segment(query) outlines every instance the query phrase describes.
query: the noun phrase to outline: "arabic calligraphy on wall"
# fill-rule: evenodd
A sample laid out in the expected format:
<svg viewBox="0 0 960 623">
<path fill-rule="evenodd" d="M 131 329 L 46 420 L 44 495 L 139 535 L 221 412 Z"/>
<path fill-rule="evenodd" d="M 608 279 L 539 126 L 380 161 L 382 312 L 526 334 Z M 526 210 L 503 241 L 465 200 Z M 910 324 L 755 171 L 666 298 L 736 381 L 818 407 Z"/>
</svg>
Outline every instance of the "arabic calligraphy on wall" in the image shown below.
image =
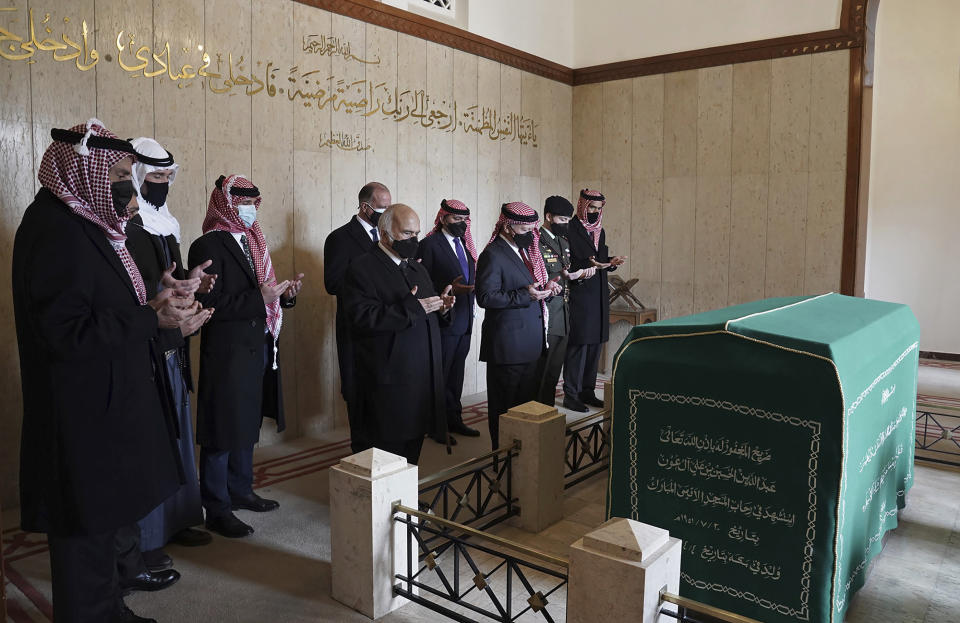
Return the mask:
<svg viewBox="0 0 960 623">
<path fill-rule="evenodd" d="M 184 47 L 179 50 L 186 58 L 199 53 L 199 62 L 177 62 L 169 42 L 155 49 L 137 43 L 136 34 L 121 29 L 114 38 L 117 64 L 132 77 L 167 79 L 186 89 L 196 83 L 217 95 L 283 97 L 319 111 L 330 109 L 336 113 L 412 123 L 438 131 L 474 134 L 495 141 L 510 141 L 537 148 L 536 121 L 532 118 L 476 104 L 465 106 L 456 100 L 436 99 L 422 89 L 405 89 L 382 82 L 342 79 L 319 70 L 294 66 L 284 70 L 272 61 L 249 61 L 243 56 L 235 57 L 232 52 L 210 54 L 201 43 L 192 48 Z M 0 59 L 35 63 L 38 52 L 51 52 L 53 60 L 61 62 L 73 61 L 79 71 L 89 71 L 101 61 L 112 62 L 113 56 L 90 47 L 90 31 L 86 20 L 81 20 L 79 42 L 63 33 L 59 40 L 51 37 L 54 23 L 49 12 L 39 22 L 40 34 L 32 7 L 28 11 L 29 35 L 19 36 L 0 26 Z M 361 64 L 380 64 L 381 58 L 365 59 L 352 54 L 350 43 L 336 36 L 308 35 L 302 38 L 303 52 L 320 56 L 338 55 Z M 363 140 L 345 135 L 335 139 L 331 136 L 320 145 L 352 151 L 371 149 Z M 0 8 L 0 16 L 18 8 Z M 65 16 L 62 22 L 68 27 L 73 21 Z"/>
</svg>

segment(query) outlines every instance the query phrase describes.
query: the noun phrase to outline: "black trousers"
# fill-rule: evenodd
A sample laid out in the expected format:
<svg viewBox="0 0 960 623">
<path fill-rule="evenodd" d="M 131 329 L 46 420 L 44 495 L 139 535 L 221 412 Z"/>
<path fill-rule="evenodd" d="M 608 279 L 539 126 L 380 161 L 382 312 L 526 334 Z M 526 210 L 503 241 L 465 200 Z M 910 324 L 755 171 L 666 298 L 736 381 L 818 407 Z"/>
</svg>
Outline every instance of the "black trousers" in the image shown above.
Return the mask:
<svg viewBox="0 0 960 623">
<path fill-rule="evenodd" d="M 463 388 L 465 364 L 465 360 L 469 352 L 471 341 L 471 334 L 457 335 L 449 335 L 441 332 L 441 340 L 443 375 L 445 386 L 445 405 L 448 428 L 462 424 L 462 410 L 461 397 Z"/>
<path fill-rule="evenodd" d="M 374 446 L 382 450 L 401 456 L 405 457 L 408 463 L 414 465 L 418 464 L 424 438 L 420 438 L 411 440 L 379 440 L 375 442 Z"/>
<path fill-rule="evenodd" d="M 253 446 L 247 448 L 226 450 L 201 446 L 199 471 L 199 475 L 202 504 L 206 512 L 207 519 L 225 515 L 231 512 L 231 499 L 235 497 L 246 497 L 252 494 L 253 467 Z"/>
<path fill-rule="evenodd" d="M 594 395 L 597 376 L 599 358 L 602 344 L 567 344 L 563 373 L 564 379 L 563 389 L 566 396 L 579 399 L 583 396 L 590 396 Z"/>
<path fill-rule="evenodd" d="M 564 362 L 568 339 L 566 335 L 548 335 L 548 342 L 549 347 L 542 356 L 540 362 L 540 367 L 538 375 L 540 380 L 536 400 L 549 406 L 554 406 L 556 399 L 556 387 Z"/>
<path fill-rule="evenodd" d="M 116 530 L 114 541 L 115 545 L 117 570 L 120 581 L 133 579 L 138 575 L 148 570 L 143 559 L 140 543 L 141 541 L 139 524 L 135 524 L 121 527 Z"/>
<path fill-rule="evenodd" d="M 537 375 L 539 359 L 527 363 L 517 364 L 500 364 L 488 363 L 486 375 L 487 383 L 488 423 L 493 450 L 499 448 L 499 416 L 513 407 L 535 399 L 539 385 L 539 379 Z"/>
<path fill-rule="evenodd" d="M 122 603 L 118 580 L 116 549 L 116 530 L 97 535 L 69 536 L 48 535 L 49 553 L 51 569 L 54 619 L 57 623 L 76 623 L 111 622 L 119 619 Z"/>
</svg>

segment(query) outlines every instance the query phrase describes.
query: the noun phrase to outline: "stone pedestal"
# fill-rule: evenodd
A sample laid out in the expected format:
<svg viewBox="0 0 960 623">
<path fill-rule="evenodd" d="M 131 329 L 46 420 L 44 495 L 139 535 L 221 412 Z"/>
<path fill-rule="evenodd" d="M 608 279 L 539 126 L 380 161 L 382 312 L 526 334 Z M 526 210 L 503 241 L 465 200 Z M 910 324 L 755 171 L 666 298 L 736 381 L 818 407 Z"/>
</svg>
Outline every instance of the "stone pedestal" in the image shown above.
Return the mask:
<svg viewBox="0 0 960 623">
<path fill-rule="evenodd" d="M 613 518 L 571 545 L 567 607 L 567 623 L 590 623 L 598 620 L 598 612 L 607 621 L 636 621 L 644 623 L 675 623 L 675 619 L 659 614 L 660 593 L 664 590 L 677 594 L 679 590 L 681 551 L 681 541 L 670 537 L 666 530 L 624 518 Z"/>
<path fill-rule="evenodd" d="M 418 497 L 418 468 L 407 464 L 405 458 L 374 448 L 345 458 L 330 470 L 330 506 L 332 578 L 332 598 L 373 619 L 378 618 L 405 604 L 407 600 L 393 595 L 395 565 L 406 565 L 407 549 L 406 533 L 394 521 L 390 510 L 395 501 L 416 509 Z"/>
<path fill-rule="evenodd" d="M 565 417 L 555 408 L 532 401 L 513 408 L 500 417 L 500 447 L 511 446 L 516 439 L 522 444 L 519 456 L 514 459 L 512 478 L 513 494 L 519 499 L 520 515 L 510 519 L 511 523 L 524 530 L 536 533 L 559 521 L 563 515 L 562 505 L 565 443 Z"/>
</svg>

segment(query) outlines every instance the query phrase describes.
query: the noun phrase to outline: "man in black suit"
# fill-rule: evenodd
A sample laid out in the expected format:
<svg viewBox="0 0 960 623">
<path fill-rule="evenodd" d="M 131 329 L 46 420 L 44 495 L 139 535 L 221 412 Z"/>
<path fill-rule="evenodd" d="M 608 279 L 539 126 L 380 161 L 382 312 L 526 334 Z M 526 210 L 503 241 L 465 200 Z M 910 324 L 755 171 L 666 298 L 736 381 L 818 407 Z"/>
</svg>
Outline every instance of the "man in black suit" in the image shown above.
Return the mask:
<svg viewBox="0 0 960 623">
<path fill-rule="evenodd" d="M 460 201 L 451 199 L 442 201 L 436 217 L 434 228 L 419 244 L 419 259 L 430 275 L 436 290 L 441 291 L 450 285 L 456 300 L 452 322 L 441 330 L 446 413 L 448 432 L 472 437 L 479 436 L 480 432 L 463 424 L 461 399 L 464 377 L 465 361 L 470 349 L 475 300 L 474 289 L 476 261 L 477 254 L 472 234 L 469 208 Z M 446 439 L 435 435 L 433 439 L 439 443 L 446 443 Z M 455 439 L 451 435 L 450 443 L 455 445 Z"/>
<path fill-rule="evenodd" d="M 47 533 L 52 577 L 54 618 L 60 623 L 98 621 L 149 621 L 128 611 L 120 596 L 116 568 L 115 537 L 119 529 L 132 525 L 175 491 L 179 484 L 178 471 L 151 366 L 150 343 L 159 329 L 172 329 L 197 312 L 192 290 L 169 289 L 148 300 L 142 277 L 124 245 L 127 207 L 135 191 L 130 181 L 133 147 L 106 130 L 100 121 L 93 119 L 68 131 L 53 130 L 54 143 L 45 151 L 38 176 L 42 187 L 24 215 L 14 241 L 12 280 L 23 398 L 20 483 L 22 529 Z"/>
<path fill-rule="evenodd" d="M 261 199 L 259 191 L 248 179 L 238 175 L 219 178 L 211 196 L 203 226 L 204 234 L 190 246 L 189 261 L 191 268 L 211 260 L 207 272 L 218 275 L 211 292 L 197 296 L 202 304 L 217 309 L 211 320 L 202 330 L 198 396 L 197 440 L 200 446 L 200 486 L 207 528 L 229 538 L 237 538 L 252 534 L 253 528 L 236 517 L 231 511 L 241 509 L 263 512 L 279 508 L 278 502 L 257 496 L 252 489 L 252 457 L 263 417 L 276 419 L 278 432 L 285 429 L 278 352 L 278 340 L 282 322 L 282 308 L 294 307 L 304 274 L 278 283 L 264 236 L 256 215 Z"/>
<path fill-rule="evenodd" d="M 556 387 L 564 360 L 567 344 L 567 335 L 569 328 L 568 281 L 588 278 L 592 276 L 596 269 L 592 267 L 571 273 L 569 271 L 571 261 L 569 245 L 567 241 L 568 224 L 573 214 L 573 207 L 568 200 L 559 196 L 552 196 L 546 199 L 544 207 L 544 218 L 540 231 L 539 243 L 549 279 L 557 279 L 562 288 L 562 293 L 547 300 L 549 319 L 547 335 L 548 347 L 544 353 L 540 363 L 541 368 L 539 376 L 540 384 L 537 396 L 537 401 L 550 406 L 554 406 L 556 395 Z"/>
<path fill-rule="evenodd" d="M 418 215 L 406 205 L 396 204 L 386 210 L 378 222 L 379 242 L 372 251 L 357 258 L 347 271 L 343 294 L 345 310 L 349 317 L 354 348 L 355 377 L 363 380 L 363 391 L 357 394 L 355 407 L 359 413 L 364 434 L 373 446 L 404 457 L 412 464 L 417 464 L 425 434 L 446 436 L 446 420 L 443 405 L 443 388 L 439 317 L 448 315 L 455 302 L 449 284 L 439 297 L 426 270 L 416 259 L 420 224 Z"/>
<path fill-rule="evenodd" d="M 545 299 L 562 292 L 557 282 L 549 280 L 539 247 L 538 214 L 522 201 L 503 205 L 491 239 L 477 261 L 476 294 L 478 304 L 486 310 L 481 335 L 480 360 L 487 362 L 488 423 L 493 449 L 499 448 L 499 416 L 510 408 L 536 398 L 538 361 L 545 346 Z"/>
<path fill-rule="evenodd" d="M 358 213 L 345 224 L 329 234 L 324 245 L 324 281 L 326 292 L 337 297 L 336 322 L 336 337 L 341 386 L 341 392 L 347 407 L 351 439 L 351 451 L 356 453 L 371 447 L 370 441 L 363 437 L 363 428 L 359 420 L 359 411 L 354 408 L 355 386 L 353 375 L 353 348 L 350 329 L 342 298 L 344 282 L 347 270 L 352 261 L 375 247 L 379 238 L 377 227 L 379 217 L 391 203 L 390 190 L 380 182 L 370 182 L 363 186 L 358 195 Z"/>
<path fill-rule="evenodd" d="M 603 402 L 594 394 L 601 346 L 609 338 L 609 289 L 606 272 L 614 270 L 625 260 L 625 256 L 610 257 L 602 224 L 602 212 L 606 198 L 597 191 L 585 189 L 580 192 L 576 216 L 570 223 L 568 240 L 570 244 L 572 270 L 596 268 L 596 275 L 570 285 L 570 329 L 564 367 L 564 407 L 585 413 L 589 406 L 603 407 Z"/>
</svg>

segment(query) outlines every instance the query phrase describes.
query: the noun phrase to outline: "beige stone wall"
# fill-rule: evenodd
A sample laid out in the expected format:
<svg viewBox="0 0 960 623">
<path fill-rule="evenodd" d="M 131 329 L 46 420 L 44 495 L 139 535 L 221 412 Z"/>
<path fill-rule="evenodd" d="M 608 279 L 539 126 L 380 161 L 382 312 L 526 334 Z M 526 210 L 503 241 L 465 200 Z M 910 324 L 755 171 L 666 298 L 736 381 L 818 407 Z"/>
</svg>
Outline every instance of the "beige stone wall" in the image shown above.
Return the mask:
<svg viewBox="0 0 960 623">
<path fill-rule="evenodd" d="M 30 40 L 27 8 L 33 8 L 36 38 L 79 38 L 84 18 L 101 59 L 90 71 L 79 71 L 75 61 L 54 61 L 52 51 L 36 52 L 32 58 L 16 61 L 0 58 L 0 261 L 0 288 L 9 294 L 1 298 L 0 390 L 6 401 L 0 415 L 0 489 L 4 506 L 15 506 L 21 403 L 9 275 L 12 240 L 21 216 L 37 189 L 36 170 L 53 127 L 68 127 L 96 115 L 121 137 L 154 136 L 174 153 L 182 168 L 170 197 L 170 206 L 182 222 L 185 247 L 199 235 L 210 189 L 218 174 L 235 172 L 249 174 L 264 194 L 260 217 L 279 277 L 299 271 L 308 275 L 297 308 L 286 315 L 281 344 L 289 438 L 321 433 L 347 423 L 339 395 L 334 332 L 334 301 L 322 288 L 322 252 L 325 236 L 355 213 L 357 190 L 368 180 L 381 180 L 391 188 L 394 198 L 418 209 L 424 230 L 430 227 L 442 197 L 460 198 L 473 209 L 477 246 L 485 244 L 502 202 L 519 199 L 540 207 L 544 198 L 570 189 L 572 88 L 478 57 L 287 0 L 96 0 L 7 1 L 16 11 L 0 11 L 0 28 Z M 498 141 L 461 131 L 447 132 L 373 115 L 349 114 L 262 92 L 248 97 L 240 86 L 229 93 L 215 93 L 198 81 L 135 77 L 119 66 L 116 37 L 119 30 L 135 33 L 137 44 L 160 49 L 169 40 L 176 73 L 186 61 L 199 65 L 198 43 L 213 55 L 221 50 L 226 73 L 227 52 L 244 57 L 243 75 L 266 76 L 268 62 L 274 62 L 273 87 L 287 88 L 290 69 L 297 66 L 300 78 L 311 69 L 319 81 L 333 75 L 347 84 L 361 80 L 410 90 L 425 89 L 434 103 L 455 97 L 461 109 L 474 104 L 535 118 L 538 148 L 508 140 Z M 304 35 L 335 36 L 351 44 L 352 54 L 365 60 L 380 58 L 380 64 L 361 63 L 342 54 L 320 55 L 303 51 Z M 463 391 L 472 393 L 485 388 L 484 367 L 478 363 L 479 317 Z M 371 151 L 348 151 L 319 145 L 340 131 L 373 146 Z M 266 425 L 261 439 L 266 444 L 280 439 Z M 121 56 L 128 65 L 137 62 L 127 49 Z"/>
<path fill-rule="evenodd" d="M 574 87 L 572 194 L 585 187 L 600 188 L 608 199 L 604 223 L 612 253 L 630 255 L 619 275 L 640 278 L 633 291 L 647 306 L 658 307 L 663 319 L 768 297 L 839 291 L 846 163 L 849 51 L 832 52 L 643 77 Z M 612 344 L 623 338 L 623 330 L 610 335 Z"/>
</svg>

